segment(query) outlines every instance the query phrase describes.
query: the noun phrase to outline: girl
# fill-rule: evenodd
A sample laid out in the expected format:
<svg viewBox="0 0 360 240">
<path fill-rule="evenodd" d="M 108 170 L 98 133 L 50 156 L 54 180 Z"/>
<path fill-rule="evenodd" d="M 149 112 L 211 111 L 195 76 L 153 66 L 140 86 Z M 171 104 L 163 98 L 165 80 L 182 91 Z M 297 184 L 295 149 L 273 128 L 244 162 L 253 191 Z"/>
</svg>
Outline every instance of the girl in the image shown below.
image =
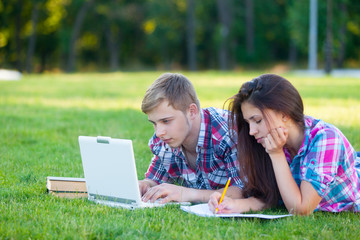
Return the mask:
<svg viewBox="0 0 360 240">
<path fill-rule="evenodd" d="M 233 126 L 237 128 L 238 146 L 238 152 L 240 167 L 240 175 L 244 183 L 243 199 L 233 199 L 225 197 L 221 204 L 218 204 L 221 194 L 216 192 L 211 197 L 209 201 L 209 208 L 213 211 L 218 208 L 218 213 L 228 213 L 254 211 L 275 206 L 282 200 L 289 212 L 302 215 L 308 215 L 315 211 L 323 211 L 336 212 L 347 211 L 360 212 L 360 158 L 357 158 L 355 151 L 341 131 L 332 125 L 303 114 L 303 104 L 299 93 L 291 83 L 282 77 L 272 74 L 264 74 L 248 82 L 244 83 L 237 94 L 230 99 L 231 121 Z"/>
</svg>

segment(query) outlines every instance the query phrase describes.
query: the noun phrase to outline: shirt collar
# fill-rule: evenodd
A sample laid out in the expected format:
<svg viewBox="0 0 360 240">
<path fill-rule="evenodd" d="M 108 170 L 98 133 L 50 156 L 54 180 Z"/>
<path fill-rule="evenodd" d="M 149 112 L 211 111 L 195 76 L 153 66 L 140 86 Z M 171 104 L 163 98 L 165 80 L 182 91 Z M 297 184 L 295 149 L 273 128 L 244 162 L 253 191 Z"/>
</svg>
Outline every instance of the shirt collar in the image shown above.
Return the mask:
<svg viewBox="0 0 360 240">
<path fill-rule="evenodd" d="M 304 132 L 304 136 L 302 144 L 297 154 L 297 156 L 303 156 L 307 151 L 309 143 L 310 133 L 313 123 L 313 119 L 309 116 L 305 116 L 304 119 L 304 124 L 305 128 Z"/>
<path fill-rule="evenodd" d="M 209 120 L 208 118 L 209 118 L 208 114 L 203 110 L 205 109 L 201 109 L 200 112 L 201 116 L 201 120 L 199 136 L 197 144 L 197 147 L 199 147 L 203 148 L 205 143 L 205 134 L 207 126 L 206 122 L 210 121 Z"/>
</svg>

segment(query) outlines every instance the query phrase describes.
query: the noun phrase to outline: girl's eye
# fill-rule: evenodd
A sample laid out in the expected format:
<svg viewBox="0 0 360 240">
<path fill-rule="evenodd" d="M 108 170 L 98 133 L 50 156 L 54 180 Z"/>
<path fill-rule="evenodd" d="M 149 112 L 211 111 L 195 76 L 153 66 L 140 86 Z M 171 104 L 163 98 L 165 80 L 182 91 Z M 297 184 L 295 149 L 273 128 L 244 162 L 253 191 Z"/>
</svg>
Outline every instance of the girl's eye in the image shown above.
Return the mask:
<svg viewBox="0 0 360 240">
<path fill-rule="evenodd" d="M 258 124 L 263 120 L 259 119 L 261 120 L 257 120 L 256 123 Z"/>
</svg>

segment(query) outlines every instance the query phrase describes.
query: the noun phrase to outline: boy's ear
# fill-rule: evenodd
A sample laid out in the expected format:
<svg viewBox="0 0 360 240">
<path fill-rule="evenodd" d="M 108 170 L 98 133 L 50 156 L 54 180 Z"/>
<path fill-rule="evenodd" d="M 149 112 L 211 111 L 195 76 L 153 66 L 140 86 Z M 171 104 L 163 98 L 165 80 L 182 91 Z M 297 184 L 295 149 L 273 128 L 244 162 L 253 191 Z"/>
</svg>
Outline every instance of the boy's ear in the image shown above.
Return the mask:
<svg viewBox="0 0 360 240">
<path fill-rule="evenodd" d="M 199 111 L 199 110 L 196 104 L 195 103 L 191 103 L 193 104 L 190 104 L 189 109 L 190 118 L 193 119 L 196 117 Z"/>
</svg>

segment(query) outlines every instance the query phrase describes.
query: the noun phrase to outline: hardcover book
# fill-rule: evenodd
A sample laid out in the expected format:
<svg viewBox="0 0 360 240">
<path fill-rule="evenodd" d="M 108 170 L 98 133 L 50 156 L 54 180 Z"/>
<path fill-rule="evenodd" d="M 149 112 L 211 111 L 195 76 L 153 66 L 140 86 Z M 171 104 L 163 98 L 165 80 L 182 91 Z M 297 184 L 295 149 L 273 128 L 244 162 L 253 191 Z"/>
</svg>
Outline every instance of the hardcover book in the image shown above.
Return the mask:
<svg viewBox="0 0 360 240">
<path fill-rule="evenodd" d="M 87 192 L 86 183 L 84 178 L 60 177 L 56 177 L 51 176 L 47 177 L 47 188 L 49 193 L 60 197 L 74 198 L 87 197 Z"/>
</svg>

